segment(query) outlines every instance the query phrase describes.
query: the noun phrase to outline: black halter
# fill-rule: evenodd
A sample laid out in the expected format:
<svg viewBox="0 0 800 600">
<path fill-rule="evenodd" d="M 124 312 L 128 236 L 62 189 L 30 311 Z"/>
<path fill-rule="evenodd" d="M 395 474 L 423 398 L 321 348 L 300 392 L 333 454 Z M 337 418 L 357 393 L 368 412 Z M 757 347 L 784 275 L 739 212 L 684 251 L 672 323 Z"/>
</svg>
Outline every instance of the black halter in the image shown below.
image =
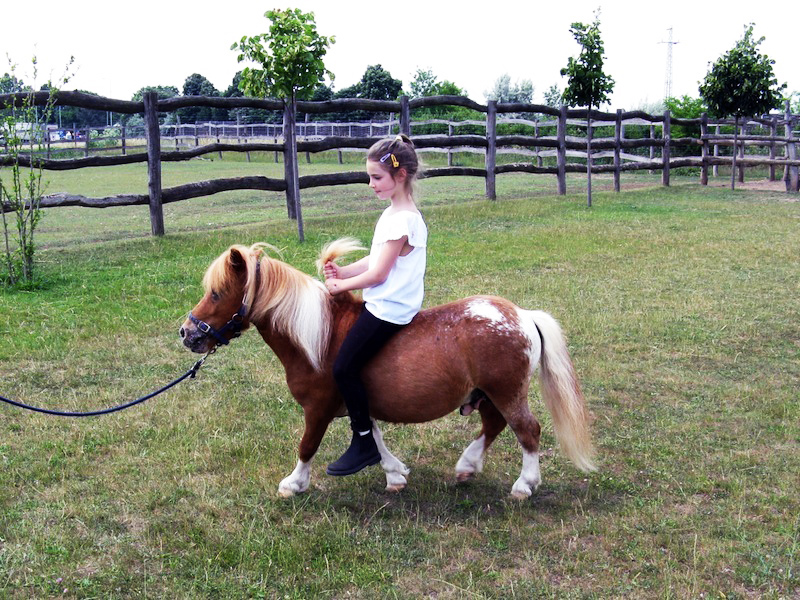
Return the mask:
<svg viewBox="0 0 800 600">
<path fill-rule="evenodd" d="M 197 318 L 190 312 L 188 317 L 197 327 L 199 331 L 208 336 L 214 337 L 217 341 L 217 345 L 227 345 L 230 340 L 223 335 L 230 331 L 232 332 L 231 339 L 241 336 L 242 324 L 247 312 L 247 305 L 243 303 L 239 309 L 221 329 L 216 329 L 209 324 Z"/>
<path fill-rule="evenodd" d="M 188 316 L 189 320 L 197 326 L 198 330 L 207 336 L 215 338 L 217 342 L 217 347 L 227 345 L 231 339 L 237 338 L 241 335 L 242 325 L 247 315 L 248 309 L 247 299 L 246 297 L 238 310 L 222 328 L 216 329 L 208 323 L 197 318 L 190 312 Z M 260 270 L 260 262 L 256 262 L 256 267 L 255 274 L 257 287 Z M 223 335 L 228 332 L 232 332 L 231 337 L 227 338 Z"/>
</svg>

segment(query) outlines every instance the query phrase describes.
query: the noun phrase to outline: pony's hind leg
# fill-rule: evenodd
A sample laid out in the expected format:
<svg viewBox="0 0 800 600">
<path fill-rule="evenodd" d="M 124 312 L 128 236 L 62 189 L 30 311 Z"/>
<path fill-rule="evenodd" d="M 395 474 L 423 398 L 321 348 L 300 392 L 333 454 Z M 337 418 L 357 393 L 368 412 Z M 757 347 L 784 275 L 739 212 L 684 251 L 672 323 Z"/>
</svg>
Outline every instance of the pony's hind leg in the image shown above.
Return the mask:
<svg viewBox="0 0 800 600">
<path fill-rule="evenodd" d="M 482 471 L 485 452 L 495 439 L 506 426 L 506 420 L 488 398 L 483 393 L 477 403 L 482 421 L 482 427 L 479 437 L 472 442 L 464 451 L 459 459 L 455 468 L 457 481 L 462 482 L 469 480 Z"/>
<path fill-rule="evenodd" d="M 518 499 L 525 499 L 531 496 L 533 491 L 537 489 L 541 481 L 539 462 L 539 453 L 540 425 L 530 412 L 526 398 L 524 403 L 520 403 L 514 412 L 514 416 L 509 419 L 509 425 L 514 432 L 523 449 L 523 463 L 520 476 L 512 487 L 511 495 Z"/>
<path fill-rule="evenodd" d="M 407 484 L 406 475 L 410 474 L 410 469 L 389 451 L 384 442 L 382 433 L 379 428 L 376 421 L 373 420 L 373 433 L 375 441 L 381 456 L 381 466 L 384 470 L 386 477 L 386 491 L 393 492 L 398 492 L 405 488 Z"/>
</svg>

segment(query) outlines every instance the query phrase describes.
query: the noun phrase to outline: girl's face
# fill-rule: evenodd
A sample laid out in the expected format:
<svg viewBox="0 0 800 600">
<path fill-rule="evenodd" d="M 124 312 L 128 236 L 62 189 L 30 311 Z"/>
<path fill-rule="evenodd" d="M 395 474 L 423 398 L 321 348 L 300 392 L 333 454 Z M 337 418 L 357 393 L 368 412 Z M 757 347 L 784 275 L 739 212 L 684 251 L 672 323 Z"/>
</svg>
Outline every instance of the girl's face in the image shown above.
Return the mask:
<svg viewBox="0 0 800 600">
<path fill-rule="evenodd" d="M 405 193 L 405 172 L 403 168 L 399 170 L 394 177 L 379 161 L 367 160 L 367 173 L 369 176 L 369 186 L 375 192 L 377 196 L 383 200 L 390 200 L 395 197 L 398 193 Z"/>
</svg>

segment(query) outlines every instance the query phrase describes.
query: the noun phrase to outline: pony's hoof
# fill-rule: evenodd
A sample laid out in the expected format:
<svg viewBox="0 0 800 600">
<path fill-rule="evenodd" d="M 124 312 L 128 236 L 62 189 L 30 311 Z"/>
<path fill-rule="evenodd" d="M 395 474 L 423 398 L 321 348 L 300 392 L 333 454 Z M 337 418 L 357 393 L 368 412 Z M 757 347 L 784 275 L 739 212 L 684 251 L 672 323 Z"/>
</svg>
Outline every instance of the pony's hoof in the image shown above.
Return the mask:
<svg viewBox="0 0 800 600">
<path fill-rule="evenodd" d="M 475 472 L 457 472 L 456 475 L 456 479 L 458 483 L 463 483 L 471 480 L 475 478 Z"/>
<path fill-rule="evenodd" d="M 279 488 L 277 492 L 278 496 L 282 498 L 290 498 L 294 496 L 296 492 L 291 489 L 287 488 Z"/>
<path fill-rule="evenodd" d="M 390 484 L 386 486 L 385 491 L 392 493 L 398 493 L 402 492 L 405 488 L 407 484 Z"/>
<path fill-rule="evenodd" d="M 511 492 L 511 499 L 518 501 L 524 501 L 531 497 L 531 492 L 527 492 L 516 490 Z"/>
</svg>

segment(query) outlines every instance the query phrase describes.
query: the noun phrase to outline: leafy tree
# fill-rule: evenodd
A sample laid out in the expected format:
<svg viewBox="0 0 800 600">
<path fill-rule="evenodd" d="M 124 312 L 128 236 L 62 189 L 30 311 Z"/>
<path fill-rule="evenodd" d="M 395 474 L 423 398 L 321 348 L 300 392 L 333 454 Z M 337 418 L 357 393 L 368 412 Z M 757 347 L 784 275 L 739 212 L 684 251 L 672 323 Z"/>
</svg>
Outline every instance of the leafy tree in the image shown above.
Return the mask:
<svg viewBox="0 0 800 600">
<path fill-rule="evenodd" d="M 734 116 L 735 120 L 734 139 L 734 148 L 732 162 L 731 189 L 735 188 L 736 151 L 738 140 L 738 124 L 740 118 L 760 115 L 780 106 L 782 99 L 782 93 L 787 84 L 779 85 L 773 71 L 775 61 L 760 53 L 758 47 L 765 38 L 754 40 L 753 35 L 753 26 L 752 22 L 745 30 L 743 37 L 726 53 L 713 64 L 699 88 L 700 94 L 706 102 L 711 112 L 717 117 Z"/>
<path fill-rule="evenodd" d="M 466 96 L 466 92 L 454 83 L 446 80 L 440 82 L 430 69 L 424 70 L 418 69 L 411 83 L 410 98 L 416 98 L 451 95 L 456 96 Z M 482 118 L 481 114 L 468 108 L 456 106 L 433 106 L 419 109 L 415 109 L 413 116 L 415 120 L 443 119 L 454 121 L 461 121 Z M 448 126 L 439 124 L 432 124 L 414 128 L 415 133 L 422 135 L 433 134 L 448 134 Z M 459 133 L 464 133 L 463 129 L 459 128 Z M 476 134 L 480 128 L 476 128 Z"/>
<path fill-rule="evenodd" d="M 485 93 L 487 100 L 495 100 L 499 103 L 531 103 L 533 98 L 534 88 L 531 80 L 524 80 L 511 84 L 510 75 L 506 73 L 498 78 L 495 82 L 491 91 Z"/>
<path fill-rule="evenodd" d="M 559 89 L 558 85 L 554 83 L 548 90 L 544 92 L 544 101 L 545 105 L 554 108 L 559 108 L 563 101 L 563 91 Z"/>
<path fill-rule="evenodd" d="M 240 41 L 233 44 L 231 49 L 239 51 L 238 62 L 249 61 L 261 65 L 261 68 L 245 67 L 241 73 L 240 88 L 248 95 L 258 97 L 274 97 L 292 100 L 309 98 L 318 84 L 326 77 L 333 80 L 333 74 L 325 68 L 323 60 L 329 46 L 335 42 L 335 38 L 318 35 L 313 13 L 303 13 L 300 9 L 268 10 L 264 16 L 272 21 L 269 32 L 251 37 L 243 36 Z"/>
<path fill-rule="evenodd" d="M 610 102 L 608 95 L 613 91 L 614 80 L 603 72 L 604 56 L 604 47 L 599 28 L 599 13 L 595 13 L 595 18 L 592 24 L 588 25 L 578 22 L 573 23 L 570 31 L 582 48 L 578 59 L 570 57 L 566 68 L 561 69 L 561 76 L 568 76 L 568 85 L 563 94 L 564 102 L 569 106 L 586 106 L 589 111 L 587 118 L 587 203 L 590 208 L 592 204 L 591 173 L 592 158 L 591 149 L 592 130 L 591 125 L 591 110 L 595 107 Z"/>
<path fill-rule="evenodd" d="M 671 116 L 682 119 L 695 119 L 701 117 L 703 113 L 708 110 L 702 98 L 693 98 L 687 95 L 683 95 L 682 97 L 678 98 L 673 97 L 665 99 L 664 104 L 665 108 L 670 111 Z M 700 125 L 691 126 L 673 125 L 671 128 L 671 134 L 673 138 L 693 137 L 699 140 L 700 132 Z M 691 147 L 681 147 L 679 150 L 683 155 L 700 154 L 699 148 Z"/>
<path fill-rule="evenodd" d="M 141 102 L 147 92 L 155 91 L 159 99 L 167 99 L 179 96 L 180 94 L 179 90 L 173 86 L 146 86 L 134 93 L 131 100 L 135 102 Z"/>
<path fill-rule="evenodd" d="M 192 123 L 205 122 L 217 120 L 223 120 L 227 118 L 227 111 L 210 107 L 196 106 L 184 107 L 178 111 L 181 121 Z M 214 97 L 221 96 L 219 92 L 211 82 L 205 77 L 195 72 L 185 80 L 183 87 L 183 96 L 203 96 Z"/>
<path fill-rule="evenodd" d="M 269 32 L 251 37 L 243 36 L 240 41 L 233 44 L 231 49 L 240 51 L 237 57 L 238 62 L 249 61 L 258 64 L 261 68 L 247 67 L 242 71 L 240 87 L 247 94 L 259 97 L 271 96 L 284 99 L 287 105 L 286 120 L 294 119 L 296 115 L 296 100 L 308 99 L 326 76 L 332 80 L 334 75 L 325 67 L 323 59 L 329 46 L 335 42 L 335 38 L 318 35 L 313 13 L 303 13 L 300 9 L 268 10 L 265 15 L 272 23 Z M 296 168 L 296 143 L 293 126 L 286 127 L 286 142 L 290 158 L 285 161 L 286 179 L 289 188 L 287 192 L 287 207 L 290 218 L 297 218 L 300 242 L 304 238 L 300 202 L 298 174 Z"/>
<path fill-rule="evenodd" d="M 341 90 L 335 94 L 335 98 L 362 98 L 378 100 L 396 100 L 402 93 L 402 81 L 392 77 L 390 73 L 379 64 L 369 66 L 359 82 L 347 88 Z M 358 121 L 373 118 L 381 119 L 387 116 L 363 111 L 350 111 L 340 115 L 332 115 L 336 119 Z"/>
<path fill-rule="evenodd" d="M 44 188 L 41 165 L 37 159 L 36 151 L 40 150 L 48 133 L 47 124 L 53 112 L 58 92 L 57 88 L 49 82 L 42 88 L 49 93 L 44 106 L 37 106 L 32 86 L 15 92 L 17 101 L 9 101 L 5 107 L 0 106 L 0 137 L 4 142 L 4 153 L 10 173 L 0 180 L 0 213 L 2 217 L 4 244 L 4 261 L 5 273 L 1 278 L 9 285 L 29 287 L 35 283 L 34 259 L 35 251 L 34 234 L 42 215 L 40 206 Z M 69 81 L 69 69 L 73 62 L 71 58 L 59 83 L 65 83 Z M 37 60 L 33 58 L 33 81 L 37 75 Z M 16 65 L 12 65 L 11 81 L 18 81 L 13 75 Z M 24 156 L 29 158 L 29 165 L 24 165 Z"/>
<path fill-rule="evenodd" d="M 282 115 L 280 111 L 271 111 L 263 109 L 247 108 L 236 108 L 228 111 L 228 118 L 246 123 L 277 123 L 281 121 Z M 233 98 L 244 97 L 244 93 L 240 87 L 242 71 L 238 71 L 234 76 L 231 83 L 222 95 L 225 97 Z"/>
<path fill-rule="evenodd" d="M 13 73 L 9 74 L 7 71 L 0 79 L 0 94 L 4 94 L 20 92 L 24 90 L 25 86 L 22 80 L 18 79 Z"/>
<path fill-rule="evenodd" d="M 438 91 L 439 84 L 436 77 L 430 68 L 426 70 L 418 68 L 410 85 L 410 92 L 409 97 L 413 99 L 438 95 Z"/>
</svg>

